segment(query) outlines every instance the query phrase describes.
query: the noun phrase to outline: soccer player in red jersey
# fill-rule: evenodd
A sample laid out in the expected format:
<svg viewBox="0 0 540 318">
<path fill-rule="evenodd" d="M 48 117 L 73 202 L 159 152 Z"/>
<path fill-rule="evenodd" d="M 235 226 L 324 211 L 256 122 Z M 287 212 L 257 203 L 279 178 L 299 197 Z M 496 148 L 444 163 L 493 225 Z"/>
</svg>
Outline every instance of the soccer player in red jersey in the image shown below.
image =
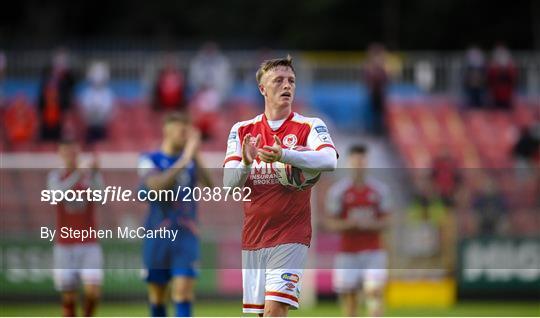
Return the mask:
<svg viewBox="0 0 540 318">
<path fill-rule="evenodd" d="M 383 184 L 366 176 L 367 158 L 367 148 L 362 145 L 352 146 L 349 152 L 348 165 L 350 177 L 340 180 L 329 189 L 327 200 L 327 209 L 329 216 L 327 220 L 327 228 L 341 233 L 341 244 L 335 262 L 333 277 L 334 288 L 340 295 L 345 316 L 357 316 L 358 292 L 363 289 L 368 316 L 381 316 L 383 312 L 383 297 L 387 274 L 387 257 L 381 237 L 384 230 L 388 225 L 388 194 Z"/>
<path fill-rule="evenodd" d="M 297 308 L 301 280 L 311 236 L 310 190 L 296 191 L 283 186 L 278 181 L 274 163 L 280 162 L 304 169 L 331 171 L 335 169 L 337 164 L 337 154 L 325 123 L 318 118 L 311 118 L 292 112 L 292 104 L 295 93 L 295 74 L 291 57 L 263 61 L 256 75 L 257 83 L 265 102 L 265 112 L 252 119 L 236 123 L 230 131 L 225 160 L 224 185 L 232 187 L 251 187 L 251 202 L 244 202 L 244 219 L 242 241 L 243 312 L 269 316 L 286 316 L 290 307 Z M 313 150 L 307 151 L 297 151 L 292 149 L 296 146 L 303 146 Z"/>
<path fill-rule="evenodd" d="M 82 281 L 84 292 L 84 299 L 83 316 L 93 316 L 99 299 L 103 275 L 103 261 L 102 250 L 95 237 L 83 239 L 60 234 L 61 228 L 70 228 L 75 231 L 95 229 L 96 225 L 93 202 L 83 201 L 70 202 L 65 200 L 57 203 L 56 234 L 56 239 L 53 252 L 54 266 L 54 280 L 56 289 L 60 291 L 64 316 L 69 317 L 76 316 L 76 303 L 79 285 Z M 47 185 L 49 190 L 59 190 L 63 191 L 72 190 L 100 189 L 104 186 L 96 157 L 88 169 L 81 169 L 78 164 L 79 146 L 73 140 L 65 140 L 60 142 L 58 152 L 64 164 L 64 168 L 51 171 L 48 176 Z"/>
</svg>

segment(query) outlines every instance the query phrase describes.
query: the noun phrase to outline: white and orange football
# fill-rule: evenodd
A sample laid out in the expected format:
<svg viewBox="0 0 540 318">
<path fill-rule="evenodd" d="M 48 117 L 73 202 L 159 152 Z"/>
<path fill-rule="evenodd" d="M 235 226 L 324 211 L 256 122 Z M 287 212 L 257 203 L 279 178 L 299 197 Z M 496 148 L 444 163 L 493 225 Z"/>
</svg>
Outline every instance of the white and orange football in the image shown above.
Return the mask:
<svg viewBox="0 0 540 318">
<path fill-rule="evenodd" d="M 290 165 L 285 163 L 277 162 L 275 166 L 277 172 L 277 176 L 280 183 L 284 186 L 292 190 L 300 191 L 305 190 L 310 188 L 317 183 L 321 175 L 320 171 L 305 169 L 301 169 Z M 304 146 L 296 146 L 291 150 L 302 151 L 313 151 L 309 148 Z"/>
</svg>

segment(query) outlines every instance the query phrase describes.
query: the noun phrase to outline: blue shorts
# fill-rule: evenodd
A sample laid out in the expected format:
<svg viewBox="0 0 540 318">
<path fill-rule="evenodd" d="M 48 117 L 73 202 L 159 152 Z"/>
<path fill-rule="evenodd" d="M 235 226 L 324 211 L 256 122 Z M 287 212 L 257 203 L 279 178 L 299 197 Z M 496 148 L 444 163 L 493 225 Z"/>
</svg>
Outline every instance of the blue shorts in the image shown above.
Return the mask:
<svg viewBox="0 0 540 318">
<path fill-rule="evenodd" d="M 194 267 L 189 269 L 149 269 L 146 274 L 145 281 L 149 283 L 154 283 L 160 285 L 164 285 L 168 283 L 172 277 L 180 277 L 195 278 L 199 275 L 197 271 Z"/>
<path fill-rule="evenodd" d="M 143 249 L 143 259 L 145 267 L 147 270 L 145 281 L 160 284 L 166 284 L 172 277 L 179 276 L 194 278 L 197 277 L 197 264 L 199 260 L 199 241 L 197 237 L 191 234 L 179 235 L 174 242 L 168 239 L 145 239 Z"/>
</svg>

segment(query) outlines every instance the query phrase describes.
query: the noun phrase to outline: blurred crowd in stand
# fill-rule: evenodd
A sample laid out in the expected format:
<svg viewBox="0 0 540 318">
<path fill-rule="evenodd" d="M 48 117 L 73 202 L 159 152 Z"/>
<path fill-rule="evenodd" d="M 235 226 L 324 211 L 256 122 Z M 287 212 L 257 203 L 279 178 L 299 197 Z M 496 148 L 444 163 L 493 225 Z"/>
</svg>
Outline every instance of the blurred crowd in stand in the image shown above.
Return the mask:
<svg viewBox="0 0 540 318">
<path fill-rule="evenodd" d="M 502 44 L 498 44 L 494 49 L 490 60 L 486 62 L 486 57 L 481 49 L 475 46 L 470 47 L 467 51 L 465 59 L 464 80 L 463 79 L 467 107 L 471 108 L 508 110 L 512 109 L 514 97 L 517 88 L 518 74 L 517 68 L 507 47 Z"/>
<path fill-rule="evenodd" d="M 3 98 L 0 90 L 0 100 L 5 137 L 3 141 L 7 150 L 19 150 L 18 146 L 39 143 L 55 142 L 64 137 L 81 139 L 88 148 L 101 141 L 107 140 L 110 123 L 116 114 L 117 99 L 111 85 L 110 67 L 106 61 L 91 61 L 84 70 L 78 65 L 74 67 L 71 53 L 66 48 L 59 48 L 52 55 L 50 62 L 42 71 L 36 105 L 33 105 L 29 98 L 23 94 L 19 94 L 8 101 Z M 220 108 L 228 99 L 233 81 L 232 70 L 228 59 L 219 49 L 216 43 L 205 43 L 190 62 L 187 74 L 177 66 L 175 55 L 166 54 L 160 63 L 148 101 L 148 106 L 157 112 L 175 111 L 188 112 L 206 140 L 215 136 L 213 123 L 218 121 Z M 6 61 L 5 55 L 0 53 L 0 82 L 5 75 Z M 82 70 L 83 74 L 75 70 Z"/>
</svg>

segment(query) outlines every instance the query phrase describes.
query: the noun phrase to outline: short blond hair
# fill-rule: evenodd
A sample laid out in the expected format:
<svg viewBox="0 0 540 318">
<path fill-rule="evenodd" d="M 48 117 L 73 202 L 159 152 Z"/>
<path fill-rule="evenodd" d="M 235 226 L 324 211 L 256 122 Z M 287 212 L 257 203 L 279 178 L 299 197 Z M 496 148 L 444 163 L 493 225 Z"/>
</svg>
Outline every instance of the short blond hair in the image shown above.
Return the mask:
<svg viewBox="0 0 540 318">
<path fill-rule="evenodd" d="M 280 66 L 289 67 L 295 74 L 295 72 L 294 68 L 292 64 L 293 60 L 291 56 L 287 54 L 287 57 L 283 58 L 271 59 L 263 61 L 259 67 L 256 73 L 256 79 L 258 84 L 260 84 L 260 82 L 263 76 L 269 71 Z"/>
</svg>

